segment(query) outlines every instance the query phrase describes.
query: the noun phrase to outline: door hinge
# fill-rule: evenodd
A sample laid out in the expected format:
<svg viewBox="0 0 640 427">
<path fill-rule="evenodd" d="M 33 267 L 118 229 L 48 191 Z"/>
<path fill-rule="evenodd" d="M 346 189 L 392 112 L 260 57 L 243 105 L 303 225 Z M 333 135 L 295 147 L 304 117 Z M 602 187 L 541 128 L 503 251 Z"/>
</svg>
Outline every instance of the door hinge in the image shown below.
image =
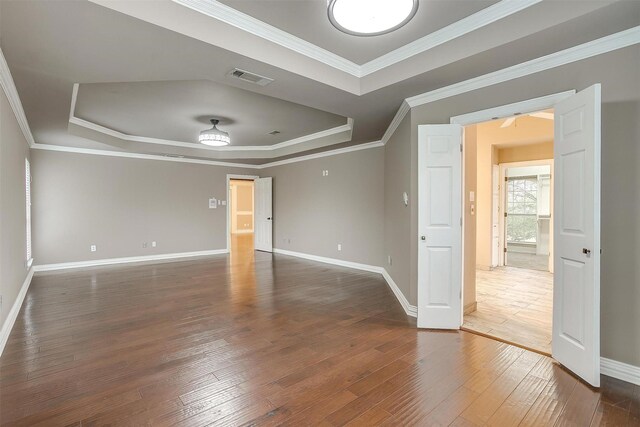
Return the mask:
<svg viewBox="0 0 640 427">
<path fill-rule="evenodd" d="M 460 152 L 463 152 L 463 146 L 464 145 L 460 144 Z"/>
<path fill-rule="evenodd" d="M 507 217 L 508 215 L 508 213 L 506 212 L 504 212 L 504 217 Z"/>
<path fill-rule="evenodd" d="M 463 224 L 463 220 L 461 216 L 460 221 L 460 226 L 464 225 Z"/>
<path fill-rule="evenodd" d="M 505 247 L 503 251 L 504 251 L 505 254 L 507 252 L 507 248 Z"/>
</svg>

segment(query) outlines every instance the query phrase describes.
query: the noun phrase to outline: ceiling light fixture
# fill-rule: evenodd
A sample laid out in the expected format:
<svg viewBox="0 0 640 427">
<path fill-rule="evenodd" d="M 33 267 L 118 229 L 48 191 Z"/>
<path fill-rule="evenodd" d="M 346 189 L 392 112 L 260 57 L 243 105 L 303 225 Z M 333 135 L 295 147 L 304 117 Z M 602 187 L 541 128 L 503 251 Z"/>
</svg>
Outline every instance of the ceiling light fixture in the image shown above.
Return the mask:
<svg viewBox="0 0 640 427">
<path fill-rule="evenodd" d="M 206 145 L 213 146 L 225 146 L 230 144 L 230 137 L 228 133 L 220 130 L 215 126 L 219 123 L 219 119 L 211 119 L 210 121 L 214 127 L 200 132 L 199 137 L 199 142 Z"/>
<path fill-rule="evenodd" d="M 374 36 L 389 33 L 403 26 L 413 18 L 418 8 L 418 0 L 328 0 L 328 15 L 331 22 L 336 28 L 348 34 L 359 36 Z"/>
</svg>

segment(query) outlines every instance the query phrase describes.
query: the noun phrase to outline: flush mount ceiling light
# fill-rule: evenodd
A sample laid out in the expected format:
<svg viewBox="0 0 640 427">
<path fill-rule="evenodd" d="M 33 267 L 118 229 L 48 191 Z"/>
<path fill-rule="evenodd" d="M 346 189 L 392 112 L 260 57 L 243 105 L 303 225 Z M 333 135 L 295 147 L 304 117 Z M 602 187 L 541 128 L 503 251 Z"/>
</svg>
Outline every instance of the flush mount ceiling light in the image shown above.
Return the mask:
<svg viewBox="0 0 640 427">
<path fill-rule="evenodd" d="M 205 130 L 200 132 L 198 139 L 200 143 L 211 146 L 225 146 L 230 144 L 230 137 L 228 133 L 220 130 L 215 126 L 219 123 L 219 119 L 211 119 L 210 121 L 213 126 L 211 129 Z"/>
<path fill-rule="evenodd" d="M 403 26 L 413 18 L 418 8 L 418 0 L 328 0 L 328 15 L 331 22 L 336 28 L 348 34 L 359 36 L 374 36 L 389 33 Z"/>
</svg>

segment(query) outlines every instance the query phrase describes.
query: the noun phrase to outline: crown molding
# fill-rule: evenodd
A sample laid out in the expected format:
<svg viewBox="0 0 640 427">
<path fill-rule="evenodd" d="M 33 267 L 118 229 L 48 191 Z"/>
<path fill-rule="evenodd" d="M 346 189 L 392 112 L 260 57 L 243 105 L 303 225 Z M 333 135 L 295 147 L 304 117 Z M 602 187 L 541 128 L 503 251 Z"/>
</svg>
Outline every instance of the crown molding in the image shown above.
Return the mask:
<svg viewBox="0 0 640 427">
<path fill-rule="evenodd" d="M 259 146 L 230 146 L 217 147 L 180 141 L 140 136 L 128 134 L 115 130 L 81 118 L 77 117 L 75 113 L 80 84 L 76 83 L 73 85 L 69 118 L 69 124 L 81 127 L 111 137 L 124 141 L 153 144 L 211 151 L 232 153 L 237 152 L 268 152 L 271 158 L 294 153 L 276 153 L 276 151 L 302 144 L 319 141 L 344 133 L 349 133 L 349 140 L 353 128 L 354 120 L 348 117 L 346 124 L 271 145 Z M 323 147 L 304 147 L 304 150 Z M 337 140 L 335 143 L 346 142 Z"/>
<path fill-rule="evenodd" d="M 356 77 L 361 77 L 361 67 L 357 64 L 340 56 L 257 19 L 214 0 L 171 0 L 176 3 L 257 36 L 332 67 Z"/>
<path fill-rule="evenodd" d="M 215 0 L 171 0 L 176 3 L 254 35 L 358 78 L 364 77 L 467 34 L 541 2 L 543 0 L 502 0 L 497 3 L 401 47 L 361 65 L 355 63 L 345 58 L 230 7 Z"/>
<path fill-rule="evenodd" d="M 376 72 L 441 45 L 509 16 L 540 3 L 543 0 L 503 0 L 499 2 L 425 36 L 366 63 L 360 67 L 360 78 Z"/>
<path fill-rule="evenodd" d="M 260 169 L 259 165 L 226 162 L 220 161 L 196 159 L 184 157 L 178 157 L 158 155 L 116 151 L 84 148 L 58 145 L 35 143 L 31 149 L 39 150 L 60 152 L 81 154 L 138 159 L 166 161 L 171 162 L 199 164 L 235 168 Z"/>
<path fill-rule="evenodd" d="M 32 147 L 35 141 L 31 131 L 14 81 L 2 50 L 0 48 L 0 86 L 2 87 L 21 130 L 29 146 Z"/>
<path fill-rule="evenodd" d="M 267 163 L 260 165 L 260 169 L 288 164 L 303 161 L 310 160 L 347 153 L 362 150 L 383 147 L 384 143 L 381 141 L 372 142 L 359 144 L 352 146 L 308 155 Z"/>
<path fill-rule="evenodd" d="M 390 123 L 381 140 L 382 140 L 383 144 L 387 143 L 402 121 L 407 113 L 409 112 L 411 108 L 408 103 L 404 100 L 401 105 L 393 119 L 391 123 Z"/>
<path fill-rule="evenodd" d="M 380 141 L 364 143 L 351 146 L 283 160 L 260 164 L 250 164 L 188 158 L 189 157 L 179 157 L 136 153 L 84 148 L 56 145 L 35 143 L 31 148 L 37 150 L 93 155 L 150 160 L 165 161 L 181 163 L 187 163 L 234 168 L 255 169 L 261 169 L 309 160 L 343 154 L 351 152 L 380 147 L 385 145 Z"/>
<path fill-rule="evenodd" d="M 640 25 L 627 30 L 607 36 L 573 47 L 487 74 L 405 99 L 411 108 L 479 89 L 523 77 L 585 59 L 640 43 Z"/>
</svg>

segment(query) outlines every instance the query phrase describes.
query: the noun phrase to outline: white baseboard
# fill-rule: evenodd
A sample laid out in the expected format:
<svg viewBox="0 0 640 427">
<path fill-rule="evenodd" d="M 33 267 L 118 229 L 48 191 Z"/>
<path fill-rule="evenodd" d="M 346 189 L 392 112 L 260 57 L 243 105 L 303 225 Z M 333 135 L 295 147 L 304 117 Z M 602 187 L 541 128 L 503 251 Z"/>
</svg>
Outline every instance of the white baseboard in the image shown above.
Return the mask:
<svg viewBox="0 0 640 427">
<path fill-rule="evenodd" d="M 212 250 L 189 252 L 162 254 L 144 256 L 115 258 L 94 260 L 75 262 L 70 262 L 53 264 L 35 265 L 35 272 L 49 271 L 100 266 L 129 263 L 153 262 L 154 261 L 179 259 L 184 258 L 191 258 L 216 255 L 229 253 L 229 249 Z"/>
<path fill-rule="evenodd" d="M 601 359 L 601 374 L 625 381 L 636 385 L 640 385 L 640 367 L 624 363 L 603 357 Z"/>
<path fill-rule="evenodd" d="M 20 310 L 31 282 L 34 272 L 34 267 L 30 267 L 28 271 L 25 279 L 22 285 L 15 301 L 0 331 L 0 357 L 2 354 Z"/>
<path fill-rule="evenodd" d="M 381 274 L 387 282 L 392 291 L 402 306 L 408 316 L 417 317 L 417 307 L 410 305 L 407 299 L 397 286 L 386 270 L 382 267 L 336 259 L 280 249 L 274 247 L 273 251 L 274 253 L 286 255 L 310 260 L 349 268 Z"/>
<path fill-rule="evenodd" d="M 408 316 L 417 317 L 417 307 L 410 304 L 402 292 L 398 287 L 392 278 L 384 268 L 382 274 L 389 286 L 400 303 Z"/>
</svg>

